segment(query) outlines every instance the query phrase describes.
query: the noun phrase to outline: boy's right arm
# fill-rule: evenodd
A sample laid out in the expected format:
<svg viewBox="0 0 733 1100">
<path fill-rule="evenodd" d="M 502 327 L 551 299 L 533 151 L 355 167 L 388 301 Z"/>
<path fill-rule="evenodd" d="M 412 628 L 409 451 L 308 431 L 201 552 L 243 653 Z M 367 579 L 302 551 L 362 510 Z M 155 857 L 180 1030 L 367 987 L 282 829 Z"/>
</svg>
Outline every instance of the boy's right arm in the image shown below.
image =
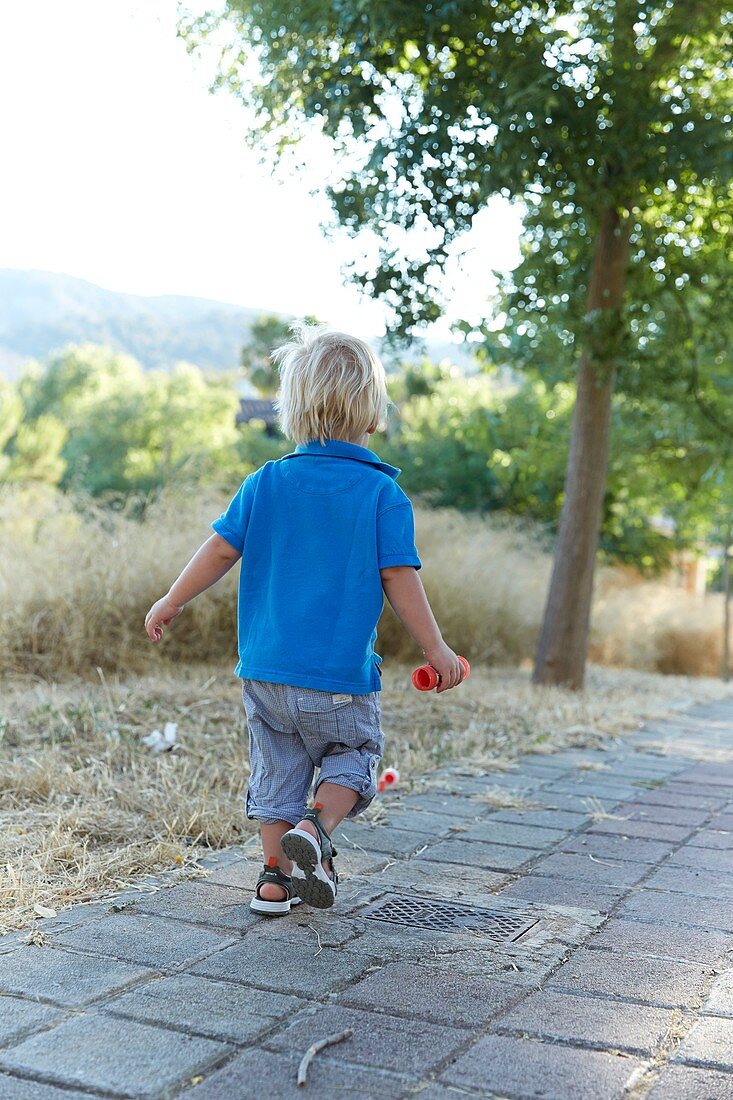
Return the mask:
<svg viewBox="0 0 733 1100">
<path fill-rule="evenodd" d="M 181 573 L 166 595 L 152 606 L 145 620 L 145 629 L 152 642 L 157 643 L 163 637 L 163 627 L 169 625 L 181 612 L 186 604 L 223 577 L 241 557 L 241 553 L 218 534 L 214 534 L 203 544 Z"/>
<path fill-rule="evenodd" d="M 423 650 L 426 660 L 438 672 L 441 682 L 437 689 L 438 693 L 458 685 L 463 678 L 463 670 L 454 651 L 444 642 L 440 630 L 432 612 L 419 575 L 413 566 L 396 566 L 380 569 L 382 586 L 389 603 L 404 626 Z"/>
</svg>

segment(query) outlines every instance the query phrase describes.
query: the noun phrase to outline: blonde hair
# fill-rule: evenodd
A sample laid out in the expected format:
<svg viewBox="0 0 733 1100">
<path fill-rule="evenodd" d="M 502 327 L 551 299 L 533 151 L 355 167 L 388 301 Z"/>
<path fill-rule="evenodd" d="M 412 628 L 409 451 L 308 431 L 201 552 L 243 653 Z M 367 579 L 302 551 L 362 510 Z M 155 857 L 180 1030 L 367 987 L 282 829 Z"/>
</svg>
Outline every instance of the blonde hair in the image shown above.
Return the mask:
<svg viewBox="0 0 733 1100">
<path fill-rule="evenodd" d="M 300 445 L 316 440 L 325 443 L 327 439 L 358 440 L 371 428 L 384 428 L 389 404 L 384 367 L 370 347 L 358 338 L 320 326 L 297 323 L 292 328 L 294 339 L 272 353 L 280 373 L 281 383 L 275 406 L 282 433 Z"/>
</svg>

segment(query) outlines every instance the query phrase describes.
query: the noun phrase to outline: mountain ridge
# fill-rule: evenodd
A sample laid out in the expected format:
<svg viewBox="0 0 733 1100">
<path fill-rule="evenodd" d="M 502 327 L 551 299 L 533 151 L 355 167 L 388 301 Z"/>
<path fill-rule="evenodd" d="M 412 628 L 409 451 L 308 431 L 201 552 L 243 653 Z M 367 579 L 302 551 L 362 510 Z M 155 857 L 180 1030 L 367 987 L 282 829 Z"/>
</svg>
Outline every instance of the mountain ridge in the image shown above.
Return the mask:
<svg viewBox="0 0 733 1100">
<path fill-rule="evenodd" d="M 261 315 L 274 315 L 286 320 L 294 315 L 283 312 L 249 307 L 193 296 L 172 294 L 145 296 L 109 290 L 82 278 L 54 272 L 0 268 L 0 378 L 15 379 L 29 360 L 41 360 L 71 344 L 88 343 L 101 344 L 136 357 L 145 368 L 168 368 L 180 360 L 190 362 L 205 370 L 237 370 L 240 365 L 240 354 L 254 320 Z M 463 368 L 470 370 L 471 355 L 464 347 L 426 338 L 425 353 L 434 360 L 448 357 Z M 412 349 L 399 357 L 413 362 L 422 352 Z"/>
</svg>

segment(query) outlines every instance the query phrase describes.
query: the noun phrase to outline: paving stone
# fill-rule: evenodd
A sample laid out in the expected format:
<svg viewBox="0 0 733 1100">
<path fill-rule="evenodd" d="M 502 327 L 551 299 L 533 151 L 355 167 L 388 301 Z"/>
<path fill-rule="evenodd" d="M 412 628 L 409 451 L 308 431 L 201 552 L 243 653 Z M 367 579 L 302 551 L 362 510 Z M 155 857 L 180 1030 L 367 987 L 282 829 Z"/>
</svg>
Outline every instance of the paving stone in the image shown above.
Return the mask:
<svg viewBox="0 0 733 1100">
<path fill-rule="evenodd" d="M 709 830 L 700 830 L 689 842 L 690 847 L 696 847 L 712 849 L 728 852 L 733 852 L 733 832 L 724 832 Z"/>
<path fill-rule="evenodd" d="M 733 798 L 733 770 L 723 762 L 718 762 L 714 765 L 703 765 L 689 769 L 680 776 L 687 781 L 729 789 Z"/>
<path fill-rule="evenodd" d="M 675 1054 L 673 1061 L 709 1065 L 717 1069 L 733 1070 L 733 1019 L 704 1016 L 695 1022 Z"/>
<path fill-rule="evenodd" d="M 571 852 L 581 854 L 592 855 L 596 858 L 653 864 L 658 863 L 674 850 L 671 844 L 634 837 L 614 836 L 599 834 L 580 833 L 564 842 L 560 847 L 560 852 Z"/>
<path fill-rule="evenodd" d="M 518 824 L 570 831 L 581 828 L 589 818 L 590 814 L 583 812 L 576 813 L 567 811 L 546 809 L 528 811 L 521 813 L 502 810 L 497 812 L 491 819 L 512 824 Z"/>
<path fill-rule="evenodd" d="M 477 820 L 491 811 L 487 803 L 472 797 L 442 795 L 436 791 L 429 794 L 414 794 L 404 797 L 401 802 L 402 808 L 411 810 L 416 809 L 430 811 L 444 816 L 448 814 L 451 819 L 456 818 L 463 820 Z"/>
<path fill-rule="evenodd" d="M 632 777 L 635 782 L 645 782 L 656 785 L 664 783 L 680 773 L 682 769 L 679 765 L 664 766 L 661 762 L 656 762 L 651 758 L 645 758 L 639 753 L 631 753 L 624 756 L 616 756 L 610 761 L 611 767 L 611 774 Z"/>
<path fill-rule="evenodd" d="M 222 982 L 187 974 L 182 974 L 148 982 L 105 1003 L 101 1010 L 152 1024 L 175 1027 L 186 1032 L 226 1042 L 245 1043 L 273 1025 L 280 1018 L 293 1014 L 304 1006 L 304 1002 L 296 997 L 254 989 L 232 983 Z"/>
<path fill-rule="evenodd" d="M 701 963 L 712 966 L 718 963 L 733 946 L 733 938 L 725 933 L 695 928 L 685 928 L 611 918 L 598 930 L 594 931 L 585 945 L 590 948 L 604 948 L 631 955 L 677 959 L 681 961 Z"/>
<path fill-rule="evenodd" d="M 724 812 L 714 817 L 711 822 L 709 827 L 721 831 L 733 832 L 733 814 L 729 812 Z"/>
<path fill-rule="evenodd" d="M 47 1006 L 9 996 L 0 995 L 0 1047 L 8 1045 L 22 1036 L 51 1024 L 56 1021 L 61 1019 L 61 1014 L 57 1009 Z"/>
<path fill-rule="evenodd" d="M 657 1008 L 586 996 L 577 996 L 557 992 L 543 991 L 532 995 L 495 1022 L 494 1028 L 503 1031 L 512 1031 L 550 1040 L 576 1041 L 604 1048 L 612 1048 L 645 1054 L 649 1053 L 666 1033 L 673 1019 L 673 1010 Z"/>
<path fill-rule="evenodd" d="M 350 912 L 347 916 L 336 915 L 333 910 L 318 910 L 302 904 L 289 915 L 288 919 L 274 919 L 264 918 L 247 936 L 248 941 L 256 939 L 267 940 L 283 940 L 291 944 L 297 939 L 310 940 L 315 951 L 320 944 L 321 948 L 346 946 L 358 936 L 358 922 Z"/>
<path fill-rule="evenodd" d="M 695 869 L 724 872 L 728 874 L 733 874 L 733 852 L 727 852 L 685 845 L 672 854 L 666 863 L 667 867 L 676 866 L 691 867 Z"/>
<path fill-rule="evenodd" d="M 548 988 L 600 994 L 607 997 L 620 997 L 631 998 L 653 1004 L 674 1007 L 688 1004 L 701 989 L 710 976 L 711 970 L 698 964 L 682 963 L 676 960 L 631 957 L 613 953 L 581 948 L 550 977 Z"/>
<path fill-rule="evenodd" d="M 420 1019 L 474 1029 L 481 1026 L 518 998 L 519 992 L 507 985 L 488 978 L 472 977 L 468 980 L 462 972 L 452 973 L 426 967 L 396 963 L 369 975 L 356 984 L 347 988 L 339 997 L 340 1003 L 371 1010 L 392 1011 Z"/>
<path fill-rule="evenodd" d="M 234 928 L 242 931 L 254 925 L 263 918 L 249 909 L 250 892 L 239 897 L 229 888 L 206 881 L 198 880 L 193 882 L 186 882 L 141 898 L 135 909 L 135 913 L 146 913 L 189 921 L 222 928 Z"/>
<path fill-rule="evenodd" d="M 573 907 L 605 913 L 611 910 L 623 896 L 622 891 L 608 888 L 601 889 L 586 881 L 577 881 L 531 874 L 523 877 L 502 890 L 500 896 L 526 899 L 531 902 Z"/>
<path fill-rule="evenodd" d="M 455 1085 L 441 1084 L 435 1085 L 435 1084 L 416 1092 L 410 1093 L 410 1099 L 419 1097 L 419 1100 L 462 1100 L 476 1100 L 477 1095 L 475 1091 L 471 1090 L 469 1091 L 459 1088 Z"/>
<path fill-rule="evenodd" d="M 215 885 L 234 887 L 244 890 L 253 891 L 257 880 L 262 870 L 263 865 L 261 860 L 239 860 L 212 871 L 205 881 Z"/>
<path fill-rule="evenodd" d="M 374 1066 L 414 1076 L 423 1075 L 464 1044 L 467 1038 L 466 1029 L 375 1013 L 334 1005 L 325 1005 L 303 1013 L 282 1030 L 264 1041 L 266 1047 L 276 1050 L 306 1050 L 315 1039 L 351 1028 L 354 1033 L 347 1043 L 333 1050 L 331 1057 L 336 1058 L 337 1054 L 354 1064 Z"/>
<path fill-rule="evenodd" d="M 647 1095 L 647 1100 L 733 1100 L 733 1075 L 709 1070 L 678 1066 L 669 1066 L 663 1069 L 654 1086 Z"/>
<path fill-rule="evenodd" d="M 456 1079 L 480 1092 L 482 1096 L 494 1093 L 502 1097 L 540 1097 L 544 1100 L 606 1100 L 620 1096 L 624 1088 L 642 1064 L 632 1056 L 623 1058 L 602 1052 L 581 1050 L 539 1042 L 496 1035 L 490 1035 L 480 1039 L 440 1074 L 440 1080 L 448 1082 Z"/>
<path fill-rule="evenodd" d="M 458 776 L 445 780 L 444 784 L 431 784 L 428 789 L 429 793 L 444 796 L 478 797 L 480 801 L 487 792 L 504 791 L 515 797 L 528 797 L 548 780 L 528 775 L 522 776 L 514 772 L 505 774 L 497 773 L 482 776 L 462 777 Z"/>
<path fill-rule="evenodd" d="M 272 941 L 245 937 L 242 942 L 217 953 L 190 968 L 192 973 L 297 995 L 314 995 L 319 996 L 362 974 L 372 962 L 371 956 L 338 948 L 314 954 L 314 939 L 312 933 L 299 937 L 294 928 L 294 940 L 287 945 L 281 940 L 277 960 L 273 958 Z"/>
<path fill-rule="evenodd" d="M 34 997 L 65 1006 L 79 1006 L 152 975 L 147 969 L 122 962 L 49 948 L 27 947 L 0 957 L 0 992 Z"/>
<path fill-rule="evenodd" d="M 434 844 L 420 856 L 425 861 L 436 861 L 457 864 L 468 867 L 473 866 L 498 871 L 517 870 L 525 865 L 541 853 L 537 849 L 514 847 L 504 845 L 454 839 L 448 839 Z"/>
<path fill-rule="evenodd" d="M 438 814 L 425 810 L 414 809 L 410 810 L 388 809 L 387 823 L 395 828 L 415 831 L 436 837 L 447 835 L 453 820 L 448 818 L 443 814 Z"/>
<path fill-rule="evenodd" d="M 631 837 L 647 838 L 660 841 L 669 841 L 680 843 L 686 840 L 693 833 L 691 828 L 648 821 L 636 821 L 628 819 L 618 820 L 614 817 L 600 820 L 591 826 L 588 832 L 594 834 L 621 835 Z"/>
<path fill-rule="evenodd" d="M 574 797 L 606 800 L 616 803 L 633 798 L 636 793 L 635 788 L 630 783 L 620 784 L 604 781 L 588 780 L 577 774 L 571 777 L 544 787 L 542 791 L 543 800 L 549 792 L 570 795 Z"/>
<path fill-rule="evenodd" d="M 86 1015 L 68 1020 L 52 1030 L 31 1037 L 12 1049 L 0 1052 L 0 1067 L 44 1076 L 58 1083 L 139 1098 L 156 1097 L 163 1090 L 206 1070 L 225 1055 L 230 1048 L 214 1041 L 121 1019 L 115 1020 L 112 1031 L 109 1017 Z"/>
<path fill-rule="evenodd" d="M 226 1064 L 223 1068 L 206 1077 L 202 1083 L 185 1092 L 185 1096 L 197 1100 L 246 1100 L 251 1097 L 265 1097 L 269 1100 L 300 1100 L 308 1093 L 329 1100 L 358 1096 L 360 1100 L 399 1100 L 411 1093 L 418 1082 L 369 1067 L 359 1067 L 346 1062 L 346 1048 L 353 1040 L 348 1040 L 319 1054 L 309 1066 L 306 1089 L 297 1086 L 297 1071 L 302 1054 L 288 1056 L 270 1051 L 252 1049 L 245 1051 Z M 344 1060 L 340 1062 L 333 1061 L 333 1055 L 344 1047 Z"/>
<path fill-rule="evenodd" d="M 56 937 L 58 942 L 76 949 L 136 962 L 163 969 L 178 969 L 232 942 L 235 935 L 150 915 L 124 912 L 107 917 Z"/>
<path fill-rule="evenodd" d="M 730 794 L 717 791 L 709 786 L 697 784 L 677 779 L 672 779 L 667 786 L 668 791 L 688 796 L 697 796 L 704 800 L 702 805 L 710 805 L 717 808 L 726 804 L 730 798 Z"/>
<path fill-rule="evenodd" d="M 65 1089 L 61 1090 L 52 1086 L 11 1076 L 0 1072 L 0 1100 L 89 1100 L 89 1094 Z"/>
<path fill-rule="evenodd" d="M 709 811 L 661 806 L 653 806 L 636 801 L 622 804 L 614 812 L 636 821 L 650 821 L 655 823 L 694 827 L 702 826 L 710 817 Z"/>
<path fill-rule="evenodd" d="M 696 927 L 708 928 L 733 933 L 733 906 L 728 902 L 715 899 L 697 899 L 693 906 L 681 894 L 642 890 L 626 899 L 617 912 L 617 916 Z"/>
<path fill-rule="evenodd" d="M 430 841 L 424 833 L 411 830 L 392 828 L 388 826 L 360 827 L 346 821 L 335 830 L 334 839 L 339 855 L 351 845 L 360 847 L 368 853 L 386 853 L 390 855 L 408 856 Z"/>
<path fill-rule="evenodd" d="M 582 796 L 550 792 L 543 790 L 538 793 L 537 801 L 542 803 L 542 808 L 560 811 L 568 811 L 588 817 L 599 808 L 606 812 L 611 812 L 622 799 L 600 799 L 586 795 Z"/>
<path fill-rule="evenodd" d="M 733 904 L 733 874 L 714 872 L 703 869 L 672 867 L 662 867 L 651 875 L 645 883 L 646 888 L 671 891 L 699 898 L 714 898 L 728 900 Z"/>
<path fill-rule="evenodd" d="M 465 832 L 461 831 L 461 838 L 468 840 L 475 840 L 497 844 L 530 848 L 536 850 L 551 847 L 567 836 L 567 832 L 563 830 L 520 824 L 512 824 L 489 819 L 484 822 L 471 825 Z"/>
<path fill-rule="evenodd" d="M 706 1013 L 721 1016 L 733 1017 L 733 970 L 728 970 L 714 981 L 702 1011 Z"/>
<path fill-rule="evenodd" d="M 509 879 L 509 875 L 490 871 L 474 866 L 461 866 L 455 863 L 444 863 L 413 858 L 409 860 L 394 861 L 373 877 L 383 889 L 403 888 L 417 892 L 452 898 L 483 892 L 494 892 L 502 887 Z"/>
<path fill-rule="evenodd" d="M 592 882 L 602 886 L 621 887 L 629 887 L 635 884 L 649 872 L 649 868 L 643 864 L 608 860 L 601 862 L 590 859 L 587 854 L 579 854 L 557 853 L 539 860 L 533 867 L 533 874 Z"/>
<path fill-rule="evenodd" d="M 676 791 L 670 791 L 668 785 L 658 789 L 646 790 L 636 795 L 636 802 L 645 805 L 674 808 L 713 811 L 718 809 L 725 803 L 722 799 L 700 795 L 686 795 Z"/>
</svg>

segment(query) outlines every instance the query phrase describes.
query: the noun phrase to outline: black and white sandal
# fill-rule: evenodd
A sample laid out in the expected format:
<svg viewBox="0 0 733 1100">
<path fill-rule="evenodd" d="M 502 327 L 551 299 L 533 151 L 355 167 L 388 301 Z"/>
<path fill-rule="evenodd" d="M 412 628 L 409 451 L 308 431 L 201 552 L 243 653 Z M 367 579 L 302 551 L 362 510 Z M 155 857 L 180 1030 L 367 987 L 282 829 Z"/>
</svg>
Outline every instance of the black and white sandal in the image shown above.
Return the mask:
<svg viewBox="0 0 733 1100">
<path fill-rule="evenodd" d="M 293 861 L 292 881 L 295 892 L 302 901 L 316 908 L 326 909 L 332 907 L 337 893 L 338 876 L 332 859 L 337 853 L 330 837 L 321 824 L 319 818 L 320 810 L 324 807 L 317 801 L 311 810 L 307 811 L 303 819 L 312 822 L 318 834 L 318 840 L 306 831 L 294 828 L 285 833 L 281 840 L 281 846 L 287 858 Z M 333 878 L 329 878 L 322 866 L 322 860 L 330 860 Z"/>
<path fill-rule="evenodd" d="M 283 915 L 289 912 L 292 906 L 300 904 L 301 900 L 295 893 L 292 878 L 281 871 L 277 864 L 277 858 L 273 856 L 269 859 L 257 881 L 254 896 L 250 903 L 250 909 L 256 912 L 272 915 Z M 286 897 L 279 901 L 262 898 L 260 894 L 260 888 L 265 884 L 278 886 L 286 891 Z"/>
</svg>

